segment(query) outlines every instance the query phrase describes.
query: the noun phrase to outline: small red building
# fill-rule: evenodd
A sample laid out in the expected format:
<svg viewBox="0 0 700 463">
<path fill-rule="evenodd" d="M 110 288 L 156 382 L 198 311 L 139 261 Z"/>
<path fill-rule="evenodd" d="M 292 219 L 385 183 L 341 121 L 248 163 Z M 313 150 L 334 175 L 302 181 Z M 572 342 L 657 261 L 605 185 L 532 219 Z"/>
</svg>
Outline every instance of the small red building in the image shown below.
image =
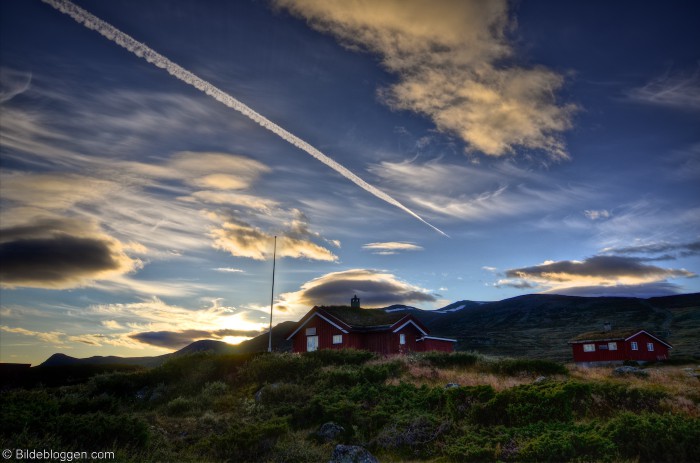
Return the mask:
<svg viewBox="0 0 700 463">
<path fill-rule="evenodd" d="M 664 341 L 645 330 L 637 329 L 630 330 L 607 330 L 580 334 L 571 340 L 574 361 L 579 364 L 597 365 L 609 363 L 621 363 L 628 360 L 642 362 L 665 360 L 669 358 L 669 350 L 673 347 Z"/>
<path fill-rule="evenodd" d="M 425 325 L 412 315 L 399 312 L 385 312 L 379 309 L 360 309 L 358 304 L 354 307 L 341 306 L 325 307 L 314 307 L 299 321 L 287 339 L 292 341 L 292 352 L 309 352 L 321 349 L 334 349 L 351 348 L 371 351 L 384 355 L 412 352 L 435 351 L 453 352 L 456 340 L 429 336 L 429 331 Z"/>
</svg>

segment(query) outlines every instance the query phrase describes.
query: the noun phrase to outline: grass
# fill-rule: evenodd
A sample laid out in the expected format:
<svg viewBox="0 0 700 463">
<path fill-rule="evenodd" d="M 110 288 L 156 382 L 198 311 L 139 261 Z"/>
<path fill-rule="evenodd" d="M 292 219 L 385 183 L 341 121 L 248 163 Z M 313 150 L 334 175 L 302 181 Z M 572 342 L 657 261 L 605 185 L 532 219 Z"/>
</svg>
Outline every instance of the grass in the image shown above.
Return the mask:
<svg viewBox="0 0 700 463">
<path fill-rule="evenodd" d="M 697 378 L 684 365 L 652 365 L 646 378 L 613 376 L 611 367 L 586 369 L 550 362 L 489 357 L 473 353 L 429 354 L 384 358 L 358 351 L 321 351 L 313 354 L 205 355 L 183 357 L 151 370 L 111 372 L 95 376 L 85 383 L 60 387 L 37 387 L 7 391 L 0 393 L 0 444 L 5 448 L 94 448 L 117 451 L 117 461 L 327 462 L 336 443 L 363 445 L 383 462 L 541 461 L 687 461 L 700 454 L 700 397 Z M 346 430 L 330 443 L 315 436 L 322 423 L 334 421 Z"/>
</svg>

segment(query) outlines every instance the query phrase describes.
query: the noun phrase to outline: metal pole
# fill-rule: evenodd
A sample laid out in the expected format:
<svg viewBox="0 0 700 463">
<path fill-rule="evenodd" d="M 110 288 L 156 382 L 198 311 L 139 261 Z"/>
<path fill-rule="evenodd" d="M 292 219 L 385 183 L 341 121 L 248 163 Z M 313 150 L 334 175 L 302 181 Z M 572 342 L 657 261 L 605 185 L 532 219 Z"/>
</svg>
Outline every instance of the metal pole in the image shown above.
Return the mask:
<svg viewBox="0 0 700 463">
<path fill-rule="evenodd" d="M 271 295 L 270 310 L 269 333 L 269 337 L 268 352 L 272 352 L 272 319 L 273 313 L 274 291 L 275 268 L 276 262 L 276 241 L 277 237 L 275 235 L 274 240 L 273 261 L 272 284 Z"/>
</svg>

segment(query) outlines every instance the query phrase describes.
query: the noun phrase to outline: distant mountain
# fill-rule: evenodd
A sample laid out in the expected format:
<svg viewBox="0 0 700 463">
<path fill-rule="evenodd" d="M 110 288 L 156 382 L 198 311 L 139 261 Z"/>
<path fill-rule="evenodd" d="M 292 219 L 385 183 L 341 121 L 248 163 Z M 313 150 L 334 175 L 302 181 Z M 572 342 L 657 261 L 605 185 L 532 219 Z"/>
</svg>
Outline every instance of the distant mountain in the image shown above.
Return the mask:
<svg viewBox="0 0 700 463">
<path fill-rule="evenodd" d="M 404 305 L 394 305 L 378 309 L 387 312 L 402 311 L 414 315 L 430 329 L 432 335 L 456 338 L 458 350 L 476 351 L 490 355 L 542 358 L 564 361 L 571 360 L 570 339 L 583 332 L 600 330 L 605 322 L 617 328 L 635 328 L 646 329 L 665 339 L 673 345 L 672 355 L 694 355 L 700 357 L 700 293 L 643 299 L 624 297 L 583 297 L 537 294 L 520 296 L 495 302 L 459 301 L 436 310 L 426 310 Z M 54 354 L 39 366 L 82 365 L 134 365 L 150 367 L 160 365 L 170 358 L 200 352 L 227 353 L 249 353 L 266 351 L 268 347 L 268 332 L 236 345 L 230 345 L 220 341 L 208 340 L 197 341 L 175 352 L 153 357 L 94 357 L 79 359 L 62 354 Z M 291 351 L 291 343 L 286 339 L 296 322 L 286 321 L 273 327 L 273 351 Z"/>
<path fill-rule="evenodd" d="M 132 365 L 148 367 L 154 367 L 162 364 L 171 358 L 203 352 L 210 352 L 216 354 L 224 354 L 247 353 L 267 351 L 268 347 L 268 332 L 248 340 L 237 345 L 233 345 L 215 340 L 200 340 L 192 343 L 175 352 L 157 356 L 139 357 L 95 356 L 87 358 L 76 358 L 60 353 L 53 354 L 38 367 L 48 367 L 74 365 Z M 273 346 L 276 351 L 291 351 L 291 343 L 285 340 L 295 323 L 287 321 L 273 327 Z"/>
</svg>

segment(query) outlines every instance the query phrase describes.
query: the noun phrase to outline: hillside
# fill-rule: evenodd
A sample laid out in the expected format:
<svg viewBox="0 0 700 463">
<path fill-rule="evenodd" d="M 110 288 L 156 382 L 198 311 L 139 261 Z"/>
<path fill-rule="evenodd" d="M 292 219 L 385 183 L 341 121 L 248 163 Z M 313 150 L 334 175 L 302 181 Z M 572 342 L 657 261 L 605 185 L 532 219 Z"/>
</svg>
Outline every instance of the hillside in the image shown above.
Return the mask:
<svg viewBox="0 0 700 463">
<path fill-rule="evenodd" d="M 415 315 L 430 329 L 432 335 L 458 339 L 457 350 L 478 352 L 491 355 L 536 358 L 564 361 L 571 361 L 570 339 L 583 332 L 599 330 L 606 321 L 617 328 L 641 328 L 649 330 L 673 344 L 672 356 L 700 356 L 700 293 L 646 299 L 610 297 L 582 297 L 534 294 L 493 302 L 459 301 L 439 309 L 430 311 L 403 305 L 394 305 L 380 309 L 365 309 L 389 312 L 403 312 Z M 234 346 L 218 341 L 207 340 L 197 341 L 176 352 L 153 357 L 94 357 L 78 359 L 62 354 L 54 354 L 40 366 L 73 365 L 134 365 L 150 367 L 161 365 L 170 358 L 197 352 L 230 353 L 250 353 L 267 351 L 269 334 L 265 333 Z M 295 323 L 288 320 L 273 327 L 273 351 L 284 352 L 291 350 L 291 343 L 285 340 Z"/>
<path fill-rule="evenodd" d="M 187 462 L 306 463 L 354 461 L 449 463 L 470 462 L 580 462 L 584 461 L 679 462 L 697 461 L 700 450 L 700 400 L 697 369 L 672 365 L 657 365 L 620 376 L 611 367 L 595 369 L 574 367 L 544 360 L 500 359 L 468 353 L 430 353 L 381 359 L 368 351 L 321 350 L 299 355 L 280 353 L 209 355 L 199 353 L 170 358 L 163 366 L 104 373 L 81 383 L 9 390 L 0 394 L 0 444 L 5 448 L 70 448 L 107 449 L 115 452 L 114 461 L 153 463 L 167 461 Z M 378 459 L 346 460 L 331 458 L 344 445 L 360 446 Z"/>
<path fill-rule="evenodd" d="M 468 309 L 445 313 L 442 317 L 425 320 L 433 333 L 458 339 L 457 349 L 478 351 L 486 354 L 536 358 L 566 361 L 571 359 L 571 349 L 567 343 L 574 336 L 583 332 L 599 330 L 607 322 L 618 328 L 644 328 L 667 340 L 674 346 L 671 356 L 686 355 L 700 356 L 700 293 L 647 299 L 602 297 L 595 298 L 536 294 L 521 296 L 496 302 L 484 303 Z"/>
</svg>

